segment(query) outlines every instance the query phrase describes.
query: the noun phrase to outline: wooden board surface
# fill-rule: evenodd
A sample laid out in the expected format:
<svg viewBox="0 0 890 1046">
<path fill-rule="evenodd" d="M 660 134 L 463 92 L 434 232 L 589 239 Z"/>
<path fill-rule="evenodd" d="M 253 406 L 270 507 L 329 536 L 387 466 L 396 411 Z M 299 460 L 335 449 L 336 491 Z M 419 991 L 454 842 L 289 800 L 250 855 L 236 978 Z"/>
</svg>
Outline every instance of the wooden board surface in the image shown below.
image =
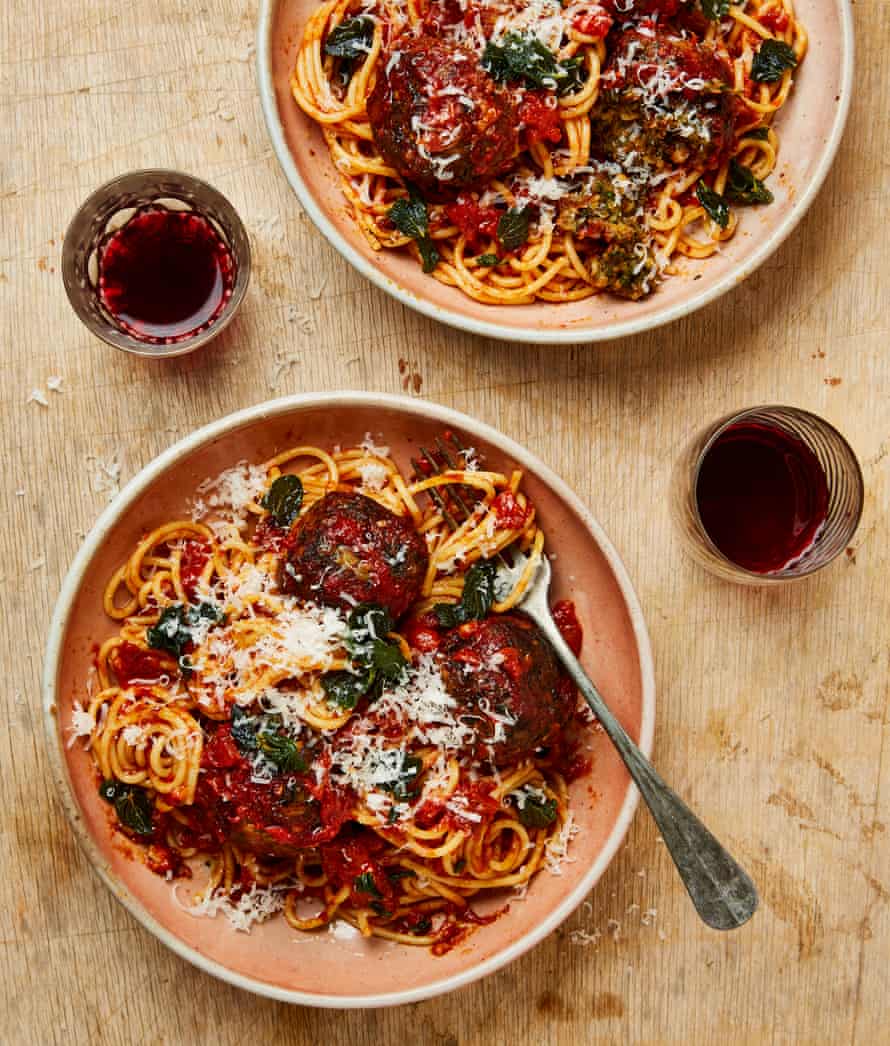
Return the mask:
<svg viewBox="0 0 890 1046">
<path fill-rule="evenodd" d="M 576 1044 L 594 1042 L 887 1042 L 885 1010 L 890 992 L 890 759 L 884 762 L 890 671 L 890 331 L 886 311 L 890 249 L 886 230 L 890 5 L 880 0 L 857 1 L 856 95 L 840 157 L 809 216 L 770 262 L 729 297 L 686 320 L 647 336 L 597 347 L 543 348 L 502 345 L 459 334 L 409 312 L 355 275 L 302 215 L 267 142 L 252 67 L 255 2 L 165 0 L 134 6 L 110 0 L 41 4 L 7 0 L 0 13 L 0 282 L 3 528 L 0 532 L 0 604 L 3 608 L 0 850 L 0 1040 L 13 1043 L 244 1042 L 315 1044 Z M 449 997 L 391 1011 L 339 1013 L 290 1008 L 221 985 L 170 954 L 115 904 L 81 857 L 50 789 L 40 719 L 39 675 L 48 620 L 64 571 L 114 486 L 108 471 L 126 479 L 174 439 L 228 411 L 280 394 L 341 387 L 419 394 L 476 415 L 532 448 L 576 489 L 612 536 L 637 586 L 652 635 L 658 686 L 657 764 L 750 868 L 762 888 L 763 911 L 741 932 L 720 937 L 699 925 L 646 814 L 639 813 L 623 850 L 583 909 L 530 954 L 497 975 Z M 159 365 L 128 357 L 92 339 L 68 307 L 59 272 L 60 239 L 75 208 L 100 182 L 127 169 L 166 165 L 204 176 L 230 197 L 251 230 L 256 272 L 244 308 L 228 332 L 197 356 Z M 690 432 L 727 409 L 770 400 L 802 405 L 827 417 L 847 435 L 863 463 L 868 496 L 861 528 L 842 562 L 797 587 L 764 592 L 717 582 L 683 559 L 669 524 L 666 495 L 671 465 Z M 585 947 L 570 936 L 578 928 L 602 937 Z M 27 401 L 33 388 L 43 388 L 50 406 Z M 61 392 L 45 392 L 51 374 L 63 377 Z"/>
</svg>

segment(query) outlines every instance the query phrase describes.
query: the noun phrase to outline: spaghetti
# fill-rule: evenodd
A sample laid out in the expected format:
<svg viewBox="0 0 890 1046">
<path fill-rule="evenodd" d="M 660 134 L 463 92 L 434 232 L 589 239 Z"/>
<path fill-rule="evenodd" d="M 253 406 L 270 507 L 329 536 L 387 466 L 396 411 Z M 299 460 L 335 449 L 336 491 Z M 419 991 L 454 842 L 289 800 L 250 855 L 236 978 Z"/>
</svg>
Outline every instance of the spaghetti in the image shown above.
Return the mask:
<svg viewBox="0 0 890 1046">
<path fill-rule="evenodd" d="M 470 902 L 524 886 L 546 865 L 556 870 L 574 829 L 566 784 L 589 766 L 578 750 L 586 715 L 536 626 L 515 609 L 542 553 L 543 538 L 517 472 L 507 475 L 481 469 L 469 453 L 461 468 L 406 479 L 383 446 L 364 445 L 331 453 L 309 445 L 292 448 L 258 467 L 243 462 L 197 489 L 191 518 L 165 523 L 148 532 L 107 585 L 103 606 L 119 628 L 96 653 L 97 691 L 73 713 L 72 733 L 86 738 L 101 781 L 100 793 L 114 808 L 118 829 L 138 843 L 149 867 L 169 878 L 191 878 L 193 858 L 210 858 L 210 877 L 190 902 L 194 914 L 214 914 L 221 908 L 241 930 L 280 911 L 294 928 L 309 932 L 343 919 L 361 933 L 443 952 L 494 915 L 476 912 Z M 526 552 L 526 566 L 498 577 L 491 559 L 510 544 Z M 458 488 L 470 515 L 456 530 L 447 526 L 441 506 Z M 569 603 L 557 614 L 569 642 L 577 649 L 581 632 Z M 422 496 L 435 488 L 439 502 Z"/>
<path fill-rule="evenodd" d="M 575 301 L 603 291 L 636 300 L 652 292 L 663 277 L 678 273 L 680 258 L 706 259 L 736 232 L 739 206 L 773 201 L 764 181 L 775 168 L 779 146 L 773 118 L 789 98 L 794 70 L 806 54 L 807 33 L 795 15 L 792 0 L 627 0 L 465 0 L 325 0 L 306 24 L 291 81 L 293 98 L 320 127 L 355 219 L 373 250 L 409 248 L 436 279 L 485 304 Z"/>
</svg>

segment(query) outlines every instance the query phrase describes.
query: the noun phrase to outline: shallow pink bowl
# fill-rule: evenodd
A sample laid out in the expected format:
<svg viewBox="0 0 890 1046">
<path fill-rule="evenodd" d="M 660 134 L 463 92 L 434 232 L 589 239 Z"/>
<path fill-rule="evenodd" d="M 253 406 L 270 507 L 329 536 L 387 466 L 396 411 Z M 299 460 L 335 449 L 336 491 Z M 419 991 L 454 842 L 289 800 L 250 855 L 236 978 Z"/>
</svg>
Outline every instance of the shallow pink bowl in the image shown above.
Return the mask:
<svg viewBox="0 0 890 1046">
<path fill-rule="evenodd" d="M 320 0 L 261 0 L 257 50 L 259 86 L 266 122 L 276 154 L 304 209 L 329 242 L 361 273 L 404 304 L 442 322 L 488 337 L 542 343 L 573 343 L 605 340 L 650 330 L 695 311 L 740 283 L 775 251 L 802 218 L 823 183 L 841 139 L 852 91 L 853 37 L 849 0 L 797 0 L 796 9 L 809 34 L 809 52 L 797 75 L 791 99 L 779 115 L 780 152 L 777 170 L 768 182 L 777 200 L 768 207 L 745 209 L 736 236 L 716 255 L 702 263 L 684 261 L 686 274 L 667 281 L 650 298 L 636 303 L 602 295 L 575 303 L 498 306 L 481 304 L 425 275 L 408 252 L 371 251 L 351 215 L 319 128 L 298 108 L 291 95 L 289 82 L 303 28 Z"/>
<path fill-rule="evenodd" d="M 147 929 L 178 954 L 208 972 L 238 986 L 285 1001 L 327 1007 L 370 1007 L 410 1002 L 452 990 L 501 967 L 533 946 L 570 914 L 598 881 L 627 831 L 639 796 L 605 735 L 592 730 L 594 771 L 571 787 L 571 804 L 580 828 L 560 877 L 543 871 L 509 913 L 440 959 L 422 950 L 376 940 L 343 939 L 331 932 L 299 934 L 279 918 L 254 928 L 249 935 L 234 931 L 224 918 L 194 918 L 173 902 L 171 885 L 128 857 L 110 831 L 106 805 L 98 796 L 92 762 L 80 743 L 66 747 L 72 704 L 82 694 L 95 645 L 115 631 L 101 609 L 104 584 L 148 528 L 181 514 L 199 482 L 243 459 L 259 463 L 292 444 L 313 443 L 322 446 L 355 444 L 369 432 L 378 443 L 388 443 L 397 462 L 405 468 L 418 445 L 453 428 L 496 469 L 523 468 L 525 489 L 535 503 L 551 555 L 555 552 L 553 598 L 573 598 L 585 633 L 583 662 L 622 722 L 647 754 L 651 748 L 654 720 L 654 682 L 649 641 L 639 605 L 621 561 L 602 530 L 567 486 L 536 458 L 494 429 L 445 407 L 395 396 L 349 392 L 287 397 L 232 414 L 187 436 L 144 468 L 104 512 L 79 551 L 63 585 L 51 625 L 44 672 L 45 723 L 52 766 L 61 799 L 83 849 L 110 890 Z"/>
</svg>

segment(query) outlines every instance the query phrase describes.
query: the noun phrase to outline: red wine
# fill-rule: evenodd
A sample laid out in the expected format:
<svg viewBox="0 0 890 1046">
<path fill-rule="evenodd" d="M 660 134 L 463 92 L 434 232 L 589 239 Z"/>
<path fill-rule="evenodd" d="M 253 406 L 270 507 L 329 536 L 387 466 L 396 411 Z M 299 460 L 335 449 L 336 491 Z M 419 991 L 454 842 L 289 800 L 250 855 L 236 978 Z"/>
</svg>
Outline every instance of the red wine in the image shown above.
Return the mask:
<svg viewBox="0 0 890 1046">
<path fill-rule="evenodd" d="M 725 557 L 749 571 L 764 574 L 780 570 L 802 555 L 813 543 L 827 516 L 829 493 L 825 473 L 814 453 L 800 440 L 781 429 L 758 422 L 741 421 L 730 426 L 718 436 L 701 463 L 696 486 L 696 498 L 701 521 L 710 539 Z"/>
<path fill-rule="evenodd" d="M 236 267 L 231 250 L 213 225 L 201 215 L 191 211 L 176 211 L 153 205 L 141 209 L 124 225 L 110 235 L 99 251 L 99 294 L 105 307 L 119 325 L 132 336 L 151 343 L 170 343 L 182 340 L 209 326 L 221 312 L 232 292 Z"/>
</svg>

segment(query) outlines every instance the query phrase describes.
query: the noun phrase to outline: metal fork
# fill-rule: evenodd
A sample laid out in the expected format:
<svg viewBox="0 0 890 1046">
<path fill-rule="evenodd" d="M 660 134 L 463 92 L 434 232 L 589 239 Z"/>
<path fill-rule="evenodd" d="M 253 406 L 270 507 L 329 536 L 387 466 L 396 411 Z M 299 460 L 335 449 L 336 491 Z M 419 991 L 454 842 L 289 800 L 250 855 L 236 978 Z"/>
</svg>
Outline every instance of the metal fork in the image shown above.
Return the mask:
<svg viewBox="0 0 890 1046">
<path fill-rule="evenodd" d="M 545 556 L 540 558 L 533 578 L 518 605 L 538 626 L 580 691 L 620 755 L 654 818 L 686 889 L 699 915 L 708 926 L 722 931 L 740 927 L 751 918 L 758 906 L 758 891 L 749 876 L 681 799 L 664 781 L 621 725 L 563 638 L 552 616 L 549 605 L 550 563 Z M 473 510 L 463 494 L 454 488 L 446 493 L 431 489 L 426 491 L 451 529 L 458 527 L 458 515 L 464 521 Z M 449 468 L 458 468 L 443 441 L 436 439 L 437 453 L 421 447 L 422 458 L 434 472 L 442 471 L 436 460 L 436 453 Z M 502 564 L 514 571 L 521 553 L 515 551 L 512 565 L 503 554 L 498 554 Z M 418 461 L 411 461 L 418 476 L 431 475 Z M 450 440 L 458 453 L 466 453 L 453 435 Z"/>
</svg>

